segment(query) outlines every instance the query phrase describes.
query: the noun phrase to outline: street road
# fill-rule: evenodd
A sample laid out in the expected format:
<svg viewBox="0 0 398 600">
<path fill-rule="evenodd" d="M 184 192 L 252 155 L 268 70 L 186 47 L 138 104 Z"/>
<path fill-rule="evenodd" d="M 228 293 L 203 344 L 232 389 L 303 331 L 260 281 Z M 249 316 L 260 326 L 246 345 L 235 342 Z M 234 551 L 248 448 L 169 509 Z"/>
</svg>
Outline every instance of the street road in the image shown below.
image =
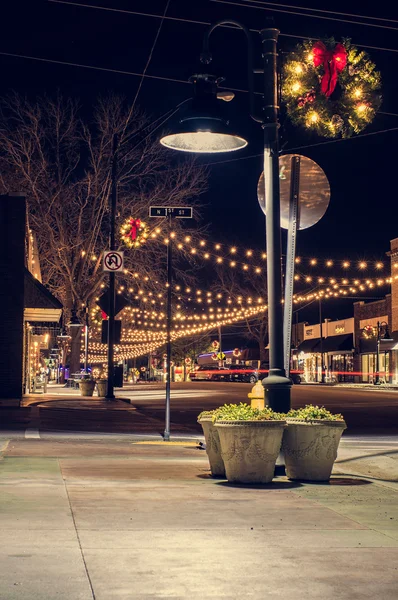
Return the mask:
<svg viewBox="0 0 398 600">
<path fill-rule="evenodd" d="M 165 390 L 162 384 L 137 384 L 114 390 L 119 401 L 109 402 L 97 397 L 82 399 L 78 392 L 61 387 L 49 388 L 49 395 L 38 394 L 25 400 L 26 409 L 0 409 L 1 429 L 24 429 L 45 431 L 58 430 L 115 433 L 162 434 L 164 430 Z M 349 432 L 357 434 L 374 432 L 380 435 L 384 432 L 390 435 L 398 433 L 398 390 L 371 389 L 299 384 L 292 387 L 292 406 L 296 407 L 312 404 L 324 405 L 333 412 L 342 412 L 347 423 Z M 198 414 L 203 410 L 209 410 L 226 403 L 248 402 L 247 394 L 251 391 L 252 384 L 226 382 L 189 382 L 172 384 L 171 401 L 171 432 L 180 434 L 199 433 L 202 429 L 196 422 Z"/>
<path fill-rule="evenodd" d="M 342 412 L 350 429 L 385 429 L 398 428 L 398 391 L 372 390 L 362 388 L 357 389 L 333 386 L 309 385 L 301 384 L 292 386 L 292 404 L 294 408 L 310 404 L 322 405 L 334 412 Z M 194 425 L 198 413 L 202 410 L 210 410 L 226 403 L 250 402 L 247 396 L 253 386 L 250 384 L 225 382 L 193 382 L 189 383 L 174 384 L 172 388 L 171 405 L 171 420 L 177 423 L 190 423 Z M 146 414 L 159 418 L 164 410 L 164 393 L 159 385 L 157 390 L 141 390 L 136 387 L 130 391 L 124 390 L 120 396 L 125 395 L 129 397 L 134 405 Z"/>
</svg>

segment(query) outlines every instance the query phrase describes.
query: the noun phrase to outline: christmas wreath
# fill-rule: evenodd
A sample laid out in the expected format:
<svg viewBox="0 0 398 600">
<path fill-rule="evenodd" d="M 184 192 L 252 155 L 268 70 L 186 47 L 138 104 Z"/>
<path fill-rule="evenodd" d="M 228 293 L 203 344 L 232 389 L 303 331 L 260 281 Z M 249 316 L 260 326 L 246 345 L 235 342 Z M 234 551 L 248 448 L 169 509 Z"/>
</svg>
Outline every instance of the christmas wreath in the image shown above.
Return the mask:
<svg viewBox="0 0 398 600">
<path fill-rule="evenodd" d="M 368 324 L 362 329 L 363 335 L 364 338 L 367 339 L 373 338 L 376 334 L 375 327 L 371 326 L 373 325 Z"/>
<path fill-rule="evenodd" d="M 282 97 L 286 105 L 288 115 L 295 124 L 304 126 L 325 137 L 335 138 L 340 137 L 346 138 L 363 130 L 373 119 L 381 103 L 381 97 L 379 93 L 381 80 L 380 74 L 366 52 L 359 50 L 351 44 L 349 39 L 344 39 L 338 44 L 333 37 L 323 41 L 305 41 L 297 46 L 294 52 L 289 53 L 284 64 L 283 71 Z"/>
<path fill-rule="evenodd" d="M 148 237 L 148 227 L 145 222 L 144 222 L 139 219 L 129 218 L 122 225 L 120 230 L 122 239 L 125 244 L 130 248 L 136 248 L 145 243 Z"/>
</svg>

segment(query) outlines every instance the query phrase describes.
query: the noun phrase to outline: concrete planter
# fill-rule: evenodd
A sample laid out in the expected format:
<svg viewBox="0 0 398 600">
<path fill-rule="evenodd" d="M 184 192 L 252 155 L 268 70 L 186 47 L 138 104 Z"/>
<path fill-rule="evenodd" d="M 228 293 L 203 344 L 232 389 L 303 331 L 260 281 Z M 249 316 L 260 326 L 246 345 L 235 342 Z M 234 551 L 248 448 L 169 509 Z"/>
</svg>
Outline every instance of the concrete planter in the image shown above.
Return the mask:
<svg viewBox="0 0 398 600">
<path fill-rule="evenodd" d="M 80 391 L 82 396 L 93 396 L 93 394 L 95 386 L 95 381 L 93 380 L 80 380 L 79 385 Z"/>
<path fill-rule="evenodd" d="M 341 436 L 346 426 L 344 421 L 313 420 L 308 422 L 295 419 L 287 419 L 288 425 L 283 436 L 282 451 L 285 458 L 286 475 L 290 479 L 312 481 L 329 481 L 334 463 L 337 457 L 337 452 Z"/>
<path fill-rule="evenodd" d="M 283 431 L 286 426 L 286 421 L 218 421 L 215 425 L 220 437 L 222 457 L 225 465 L 226 476 L 229 482 L 250 483 L 268 483 L 272 481 L 274 475 L 275 465 L 281 446 Z"/>
<path fill-rule="evenodd" d="M 221 454 L 221 449 L 218 431 L 212 422 L 212 417 L 202 417 L 198 422 L 201 424 L 205 438 L 206 446 L 206 451 L 209 460 L 212 476 L 217 477 L 225 477 L 225 469 L 223 460 Z"/>
<path fill-rule="evenodd" d="M 101 380 L 97 380 L 96 384 L 97 388 L 98 396 L 101 397 L 105 397 L 107 389 L 107 380 L 103 379 Z"/>
</svg>

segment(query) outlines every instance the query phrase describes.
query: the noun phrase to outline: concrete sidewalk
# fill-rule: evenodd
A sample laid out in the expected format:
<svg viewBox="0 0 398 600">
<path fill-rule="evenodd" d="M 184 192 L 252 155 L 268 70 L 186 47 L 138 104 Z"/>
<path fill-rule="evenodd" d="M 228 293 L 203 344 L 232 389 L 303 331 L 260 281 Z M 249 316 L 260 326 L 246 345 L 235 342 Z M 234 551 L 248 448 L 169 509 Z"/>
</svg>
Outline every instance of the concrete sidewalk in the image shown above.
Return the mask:
<svg viewBox="0 0 398 600">
<path fill-rule="evenodd" d="M 344 462 L 338 463 L 330 484 L 299 484 L 278 476 L 272 484 L 261 486 L 240 486 L 210 478 L 206 453 L 197 449 L 194 441 L 169 442 L 95 438 L 75 439 L 65 435 L 43 439 L 4 439 L 0 464 L 1 598 L 5 600 L 98 600 L 171 598 L 180 600 L 229 598 L 316 600 L 322 599 L 357 600 L 362 599 L 395 600 L 398 595 L 398 491 L 388 483 L 353 475 Z M 338 460 L 352 459 L 361 450 L 353 443 Z"/>
</svg>

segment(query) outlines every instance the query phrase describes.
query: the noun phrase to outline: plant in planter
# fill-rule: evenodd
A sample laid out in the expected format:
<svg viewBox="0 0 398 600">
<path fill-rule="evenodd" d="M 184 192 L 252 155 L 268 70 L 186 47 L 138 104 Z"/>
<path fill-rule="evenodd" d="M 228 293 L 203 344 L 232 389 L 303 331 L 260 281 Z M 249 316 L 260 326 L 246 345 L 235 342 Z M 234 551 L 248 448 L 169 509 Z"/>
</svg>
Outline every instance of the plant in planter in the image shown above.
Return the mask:
<svg viewBox="0 0 398 600">
<path fill-rule="evenodd" d="M 201 424 L 205 438 L 206 446 L 206 452 L 209 460 L 212 476 L 225 478 L 225 468 L 221 453 L 221 446 L 218 432 L 213 422 L 213 418 L 219 409 L 216 409 L 211 411 L 204 411 L 199 414 L 197 421 Z"/>
<path fill-rule="evenodd" d="M 80 381 L 79 384 L 80 391 L 82 396 L 93 396 L 94 389 L 96 383 L 94 378 L 90 375 L 84 375 Z"/>
<path fill-rule="evenodd" d="M 103 378 L 98 378 L 97 380 L 96 378 L 96 383 L 98 395 L 100 397 L 105 397 L 107 389 L 107 379 Z"/>
<path fill-rule="evenodd" d="M 261 409 L 253 408 L 247 404 L 241 403 L 239 405 L 233 404 L 223 406 L 218 409 L 213 417 L 216 429 L 219 434 L 221 446 L 221 454 L 224 462 L 227 480 L 231 482 L 250 483 L 269 483 L 274 477 L 275 465 L 281 446 L 283 431 L 286 425 L 283 415 L 274 412 L 268 407 Z"/>
<path fill-rule="evenodd" d="M 341 436 L 346 426 L 343 416 L 339 414 L 333 414 L 323 407 L 308 405 L 303 408 L 290 410 L 285 416 L 288 425 L 283 435 L 282 450 L 285 458 L 286 476 L 291 479 L 311 481 L 329 481 L 333 466 L 337 456 L 337 451 Z"/>
</svg>

